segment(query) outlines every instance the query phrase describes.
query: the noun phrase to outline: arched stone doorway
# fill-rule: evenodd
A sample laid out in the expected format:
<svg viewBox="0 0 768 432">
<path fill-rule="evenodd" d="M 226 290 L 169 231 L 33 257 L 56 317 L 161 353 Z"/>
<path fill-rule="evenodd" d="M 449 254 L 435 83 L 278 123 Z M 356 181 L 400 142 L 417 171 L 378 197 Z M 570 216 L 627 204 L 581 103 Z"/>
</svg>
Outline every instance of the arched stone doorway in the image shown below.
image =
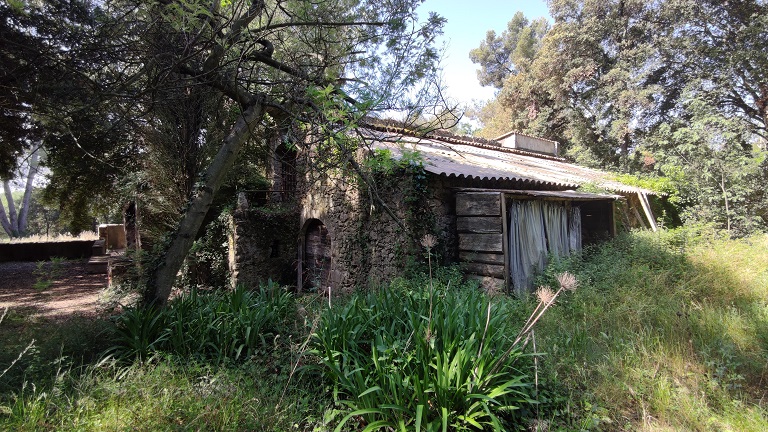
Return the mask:
<svg viewBox="0 0 768 432">
<path fill-rule="evenodd" d="M 311 219 L 306 222 L 303 239 L 302 256 L 302 289 L 321 291 L 332 285 L 331 271 L 332 261 L 332 239 L 325 225 L 319 219 Z"/>
</svg>

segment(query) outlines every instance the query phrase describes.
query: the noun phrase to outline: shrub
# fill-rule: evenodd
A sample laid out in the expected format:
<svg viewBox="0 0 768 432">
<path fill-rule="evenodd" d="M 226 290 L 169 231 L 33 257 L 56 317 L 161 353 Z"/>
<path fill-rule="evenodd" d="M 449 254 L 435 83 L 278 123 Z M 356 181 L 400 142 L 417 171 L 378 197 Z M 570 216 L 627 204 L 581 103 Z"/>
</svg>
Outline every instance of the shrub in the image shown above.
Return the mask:
<svg viewBox="0 0 768 432">
<path fill-rule="evenodd" d="M 497 430 L 513 429 L 534 402 L 530 356 L 522 354 L 520 347 L 512 347 L 512 337 L 518 332 L 509 317 L 516 303 L 506 300 L 493 301 L 475 289 L 450 288 L 437 283 L 434 289 L 400 289 L 392 287 L 376 292 L 355 295 L 345 305 L 327 310 L 322 316 L 313 340 L 314 353 L 322 359 L 324 373 L 333 381 L 336 400 L 351 410 L 338 426 L 337 431 L 354 418 L 366 425 L 365 431 L 388 427 L 399 430 L 464 430 L 491 427 Z M 408 285 L 399 280 L 399 286 Z"/>
<path fill-rule="evenodd" d="M 155 353 L 161 352 L 184 357 L 195 357 L 219 361 L 230 360 L 241 360 L 252 356 L 278 334 L 287 330 L 288 319 L 295 310 L 292 295 L 271 281 L 254 292 L 241 286 L 231 291 L 218 291 L 202 293 L 195 289 L 170 302 L 166 308 L 160 309 L 136 307 L 128 309 L 118 318 L 117 345 L 110 350 L 119 358 L 136 358 L 145 359 Z"/>
</svg>

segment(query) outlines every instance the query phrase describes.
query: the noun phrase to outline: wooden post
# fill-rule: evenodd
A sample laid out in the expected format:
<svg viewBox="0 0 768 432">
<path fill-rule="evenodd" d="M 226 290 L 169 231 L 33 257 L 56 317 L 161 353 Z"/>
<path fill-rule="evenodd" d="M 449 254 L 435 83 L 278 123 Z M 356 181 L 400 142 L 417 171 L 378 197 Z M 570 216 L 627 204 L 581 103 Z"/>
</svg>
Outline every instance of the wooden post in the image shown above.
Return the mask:
<svg viewBox="0 0 768 432">
<path fill-rule="evenodd" d="M 644 192 L 637 192 L 638 201 L 639 200 L 649 224 L 650 228 L 655 232 L 658 228 L 654 219 L 647 196 Z"/>
<path fill-rule="evenodd" d="M 501 196 L 501 207 L 502 229 L 502 245 L 504 260 L 504 290 L 508 293 L 510 289 L 510 250 L 508 230 L 508 220 L 506 207 L 506 194 L 502 193 Z"/>
</svg>

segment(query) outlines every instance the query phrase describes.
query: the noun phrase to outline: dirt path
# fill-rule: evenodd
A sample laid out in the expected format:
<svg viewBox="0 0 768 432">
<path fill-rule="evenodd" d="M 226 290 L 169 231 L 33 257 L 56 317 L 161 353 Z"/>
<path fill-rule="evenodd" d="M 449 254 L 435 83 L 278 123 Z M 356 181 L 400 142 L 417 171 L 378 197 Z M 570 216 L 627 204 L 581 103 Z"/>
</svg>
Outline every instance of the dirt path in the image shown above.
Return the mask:
<svg viewBox="0 0 768 432">
<path fill-rule="evenodd" d="M 63 318 L 75 315 L 88 316 L 96 316 L 100 295 L 107 284 L 107 276 L 103 274 L 91 274 L 86 271 L 86 262 L 82 260 L 73 261 L 47 262 L 41 265 L 34 262 L 12 262 L 0 263 L 0 310 L 7 308 L 29 315 L 50 318 Z"/>
</svg>

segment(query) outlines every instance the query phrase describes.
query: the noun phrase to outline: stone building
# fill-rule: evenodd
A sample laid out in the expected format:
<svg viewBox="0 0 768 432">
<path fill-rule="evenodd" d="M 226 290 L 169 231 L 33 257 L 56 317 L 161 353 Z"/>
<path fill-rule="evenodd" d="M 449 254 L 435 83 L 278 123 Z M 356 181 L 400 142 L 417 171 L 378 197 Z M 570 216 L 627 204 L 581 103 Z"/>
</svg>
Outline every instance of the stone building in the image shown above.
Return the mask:
<svg viewBox="0 0 768 432">
<path fill-rule="evenodd" d="M 267 278 L 295 284 L 298 290 L 349 291 L 357 287 L 374 286 L 402 272 L 409 264 L 425 257 L 421 239 L 429 233 L 439 239 L 434 251 L 443 263 L 460 263 L 468 276 L 480 279 L 482 284 L 490 289 L 522 292 L 529 288 L 533 273 L 544 265 L 548 257 L 568 254 L 584 245 L 615 235 L 617 223 L 655 227 L 646 190 L 615 182 L 608 173 L 571 164 L 558 156 L 558 143 L 513 132 L 492 141 L 435 131 L 421 136 L 402 129 L 399 125 L 378 123 L 357 132 L 364 144 L 354 163 L 366 166 L 371 174 L 364 179 L 354 170 L 340 166 L 312 176 L 307 168 L 312 149 L 287 146 L 280 140 L 274 145 L 271 171 L 272 189 L 241 197 L 234 215 L 230 249 L 230 265 L 234 283 L 254 284 Z M 578 192 L 578 187 L 589 184 L 610 192 L 601 194 Z"/>
</svg>

